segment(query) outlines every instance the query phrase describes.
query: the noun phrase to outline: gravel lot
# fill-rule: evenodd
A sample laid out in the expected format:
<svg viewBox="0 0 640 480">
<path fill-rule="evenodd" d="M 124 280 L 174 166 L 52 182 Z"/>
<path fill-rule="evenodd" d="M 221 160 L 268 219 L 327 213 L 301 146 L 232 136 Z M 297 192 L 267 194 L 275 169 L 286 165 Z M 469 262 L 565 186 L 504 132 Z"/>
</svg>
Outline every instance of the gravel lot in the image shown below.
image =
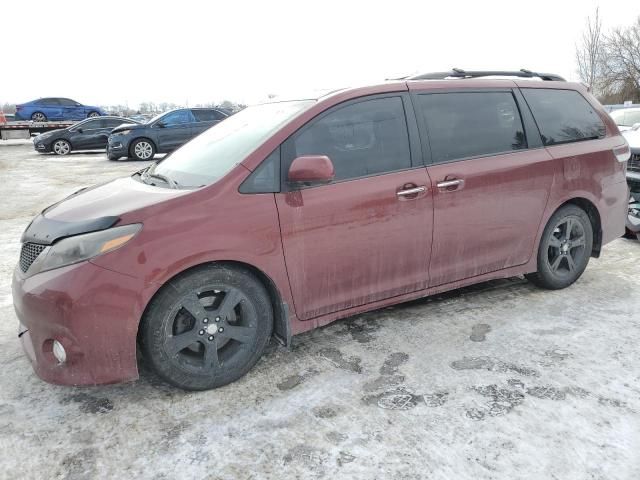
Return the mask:
<svg viewBox="0 0 640 480">
<path fill-rule="evenodd" d="M 0 368 L 0 478 L 222 478 L 227 479 L 290 478 L 571 479 L 640 479 L 640 268 L 640 243 L 622 238 L 605 247 L 601 260 L 592 260 L 584 276 L 572 288 L 555 292 L 542 291 L 517 278 L 485 284 L 359 316 L 295 338 L 292 350 L 273 345 L 251 373 L 240 381 L 216 391 L 191 394 L 169 388 L 145 371 L 137 383 L 104 387 L 74 388 L 47 385 L 34 375 L 17 339 L 17 324 L 10 293 L 11 274 L 18 257 L 20 235 L 32 217 L 49 204 L 84 186 L 133 172 L 146 164 L 139 162 L 107 162 L 104 153 L 73 154 L 65 158 L 39 155 L 26 142 L 0 145 Z"/>
</svg>

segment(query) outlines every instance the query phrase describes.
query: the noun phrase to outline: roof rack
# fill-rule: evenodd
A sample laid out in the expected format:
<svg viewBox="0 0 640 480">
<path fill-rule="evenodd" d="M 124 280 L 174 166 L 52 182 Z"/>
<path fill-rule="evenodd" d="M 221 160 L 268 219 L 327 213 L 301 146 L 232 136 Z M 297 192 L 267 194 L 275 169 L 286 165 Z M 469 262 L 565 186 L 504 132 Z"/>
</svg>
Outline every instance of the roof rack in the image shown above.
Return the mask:
<svg viewBox="0 0 640 480">
<path fill-rule="evenodd" d="M 458 68 L 454 68 L 448 72 L 438 72 L 422 74 L 405 77 L 404 80 L 417 80 L 436 79 L 457 78 L 461 79 L 468 78 L 474 78 L 492 76 L 503 76 L 527 78 L 539 78 L 546 81 L 567 81 L 562 77 L 556 74 L 544 73 L 538 73 L 523 69 L 516 71 L 466 71 Z"/>
</svg>

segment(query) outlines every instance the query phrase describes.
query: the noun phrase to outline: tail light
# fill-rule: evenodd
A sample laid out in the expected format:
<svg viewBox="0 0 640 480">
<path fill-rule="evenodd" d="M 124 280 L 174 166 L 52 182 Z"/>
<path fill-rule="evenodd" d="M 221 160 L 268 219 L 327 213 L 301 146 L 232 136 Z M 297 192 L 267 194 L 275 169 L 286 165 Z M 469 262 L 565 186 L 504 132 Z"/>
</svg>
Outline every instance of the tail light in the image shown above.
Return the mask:
<svg viewBox="0 0 640 480">
<path fill-rule="evenodd" d="M 626 162 L 630 159 L 631 155 L 631 153 L 629 145 L 625 142 L 625 144 L 619 147 L 614 148 L 613 151 L 614 155 L 615 155 L 618 162 Z"/>
</svg>

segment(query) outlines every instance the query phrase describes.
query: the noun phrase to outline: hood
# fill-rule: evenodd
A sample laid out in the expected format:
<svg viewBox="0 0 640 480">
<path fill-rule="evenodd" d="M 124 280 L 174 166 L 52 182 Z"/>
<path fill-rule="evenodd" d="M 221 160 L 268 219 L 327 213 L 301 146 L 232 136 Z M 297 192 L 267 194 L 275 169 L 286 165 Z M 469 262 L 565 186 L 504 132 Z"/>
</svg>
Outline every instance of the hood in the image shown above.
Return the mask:
<svg viewBox="0 0 640 480">
<path fill-rule="evenodd" d="M 126 177 L 78 191 L 65 199 L 49 207 L 43 211 L 44 217 L 57 221 L 70 222 L 85 221 L 102 217 L 118 217 L 123 214 L 190 193 L 190 190 L 180 190 L 157 187 L 139 182 L 130 177 Z"/>
<path fill-rule="evenodd" d="M 136 123 L 132 124 L 123 124 L 114 128 L 111 132 L 112 134 L 127 130 L 135 130 L 147 128 L 150 124 L 143 124 Z"/>
<path fill-rule="evenodd" d="M 57 129 L 41 133 L 35 137 L 34 141 L 40 139 L 45 139 L 61 133 L 67 131 L 68 129 L 64 128 L 66 129 Z"/>
<path fill-rule="evenodd" d="M 32 242 L 49 245 L 61 238 L 106 229 L 118 223 L 121 215 L 180 196 L 188 194 L 191 190 L 177 190 L 161 188 L 144 184 L 129 177 L 119 179 L 103 184 L 79 190 L 61 201 L 48 207 L 29 224 L 22 237 L 22 242 Z"/>
</svg>

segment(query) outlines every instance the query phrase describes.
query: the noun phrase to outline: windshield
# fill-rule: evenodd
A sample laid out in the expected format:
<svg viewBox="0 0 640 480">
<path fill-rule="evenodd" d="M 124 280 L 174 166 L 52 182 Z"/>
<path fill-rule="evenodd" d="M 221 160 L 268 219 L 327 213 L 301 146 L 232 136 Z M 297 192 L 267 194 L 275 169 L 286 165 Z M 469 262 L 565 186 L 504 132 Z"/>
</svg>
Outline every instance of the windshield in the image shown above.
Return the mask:
<svg viewBox="0 0 640 480">
<path fill-rule="evenodd" d="M 249 107 L 217 124 L 175 151 L 149 171 L 169 178 L 181 187 L 197 187 L 213 183 L 219 179 L 257 148 L 290 119 L 315 101 L 306 100 L 265 104 Z"/>
</svg>

